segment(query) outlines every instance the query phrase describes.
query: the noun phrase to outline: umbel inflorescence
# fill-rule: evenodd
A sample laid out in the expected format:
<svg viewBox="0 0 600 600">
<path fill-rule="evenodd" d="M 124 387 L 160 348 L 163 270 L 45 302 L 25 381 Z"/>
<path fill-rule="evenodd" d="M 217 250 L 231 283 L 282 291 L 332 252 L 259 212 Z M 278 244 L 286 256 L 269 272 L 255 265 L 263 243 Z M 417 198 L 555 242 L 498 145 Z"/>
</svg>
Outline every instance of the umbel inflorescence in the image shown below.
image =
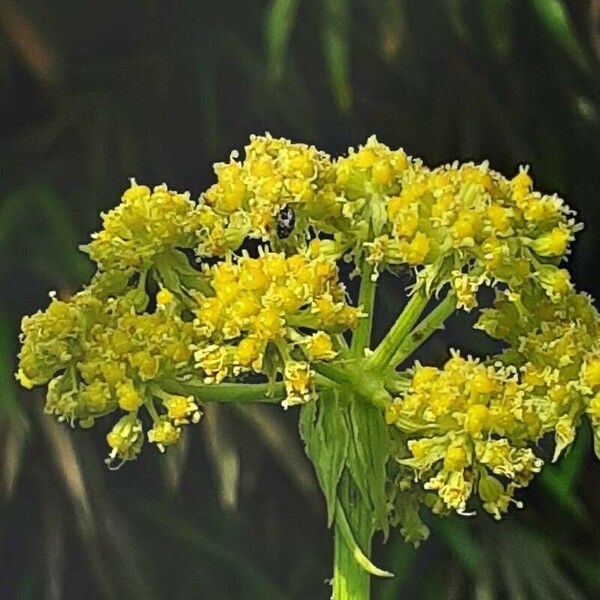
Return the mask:
<svg viewBox="0 0 600 600">
<path fill-rule="evenodd" d="M 568 272 L 560 266 L 579 227 L 560 198 L 532 191 L 532 178 L 524 167 L 510 180 L 482 164 L 449 164 L 434 169 L 371 138 L 362 146 L 335 160 L 313 147 L 267 136 L 252 137 L 242 157 L 233 152 L 229 162 L 215 165 L 216 182 L 195 202 L 163 185 L 150 189 L 133 181 L 116 208 L 102 215 L 103 227 L 83 249 L 97 265 L 97 273 L 86 288 L 66 300 L 53 296 L 47 309 L 24 319 L 18 379 L 26 387 L 48 384 L 46 411 L 69 423 L 91 428 L 96 419 L 115 413 L 113 430 L 107 435 L 111 465 L 136 458 L 146 440 L 162 450 L 180 440 L 183 428 L 200 420 L 202 403 L 214 401 L 280 401 L 285 408 L 300 404 L 308 411 L 303 433 L 333 513 L 335 509 L 335 490 L 345 468 L 366 497 L 357 457 L 375 441 L 382 466 L 381 493 L 362 499 L 372 507 L 376 527 L 398 522 L 405 538 L 415 544 L 428 534 L 418 515 L 423 504 L 437 513 L 483 509 L 498 518 L 547 460 L 555 460 L 571 443 L 584 413 L 600 432 L 600 372 L 599 317 L 588 296 L 574 291 Z M 478 311 L 478 289 L 495 288 L 494 306 L 481 310 L 475 327 L 503 344 L 500 354 L 475 359 L 452 349 L 443 367 L 410 362 L 411 353 L 456 310 Z M 414 272 L 405 310 L 379 346 L 371 349 L 369 339 L 375 286 L 380 273 Z M 336 469 L 320 468 L 308 430 L 326 426 L 320 443 L 341 448 Z M 376 441 L 352 425 L 352 404 L 367 404 L 380 425 Z M 360 298 L 352 302 L 339 278 L 339 264 L 350 263 L 362 278 Z M 335 404 L 339 420 L 327 420 L 324 411 Z"/>
</svg>

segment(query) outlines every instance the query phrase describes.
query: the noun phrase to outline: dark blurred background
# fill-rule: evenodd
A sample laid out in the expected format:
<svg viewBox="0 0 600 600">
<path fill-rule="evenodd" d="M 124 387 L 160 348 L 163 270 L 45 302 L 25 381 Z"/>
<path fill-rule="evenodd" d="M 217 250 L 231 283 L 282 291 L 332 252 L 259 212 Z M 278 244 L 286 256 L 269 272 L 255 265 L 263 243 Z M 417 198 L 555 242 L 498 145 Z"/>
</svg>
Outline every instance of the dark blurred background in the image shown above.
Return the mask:
<svg viewBox="0 0 600 600">
<path fill-rule="evenodd" d="M 296 412 L 265 408 L 240 410 L 209 407 L 204 421 L 180 447 L 161 457 L 148 447 L 139 460 L 113 473 L 104 468 L 106 423 L 90 432 L 73 431 L 42 415 L 42 396 L 17 389 L 13 375 L 20 317 L 46 306 L 49 289 L 66 295 L 88 280 L 92 267 L 76 249 L 99 225 L 99 212 L 115 206 L 131 175 L 151 186 L 166 180 L 172 188 L 197 195 L 212 182 L 211 164 L 244 145 L 250 133 L 266 131 L 310 143 L 335 154 L 377 132 L 380 140 L 434 164 L 455 159 L 489 159 L 494 167 L 511 175 L 521 163 L 531 163 L 538 188 L 563 195 L 587 226 L 576 245 L 571 265 L 579 288 L 600 296 L 600 17 L 600 0 L 389 0 L 157 1 L 0 0 L 0 598 L 287 599 L 329 598 L 332 547 L 320 495 L 296 434 Z M 485 516 L 431 520 L 432 538 L 416 552 L 393 533 L 386 546 L 376 543 L 375 561 L 396 573 L 394 581 L 375 584 L 375 599 L 542 599 L 600 598 L 600 465 L 593 459 L 589 433 L 585 427 L 573 451 L 521 494 L 527 508 L 512 511 L 501 525 Z M 442 356 L 451 342 L 483 353 L 485 345 L 457 320 L 429 351 L 429 360 Z M 384 279 L 376 323 L 379 334 L 394 317 L 402 301 L 397 282 Z"/>
</svg>

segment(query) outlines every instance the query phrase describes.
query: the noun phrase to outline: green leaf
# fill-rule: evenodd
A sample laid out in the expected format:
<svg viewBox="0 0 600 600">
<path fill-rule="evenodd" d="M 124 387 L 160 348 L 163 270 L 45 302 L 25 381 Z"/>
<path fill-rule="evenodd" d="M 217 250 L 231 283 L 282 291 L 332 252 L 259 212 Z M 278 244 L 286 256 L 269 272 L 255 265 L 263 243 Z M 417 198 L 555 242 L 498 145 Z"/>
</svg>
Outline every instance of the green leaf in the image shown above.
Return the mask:
<svg viewBox="0 0 600 600">
<path fill-rule="evenodd" d="M 290 598 L 272 578 L 270 573 L 263 570 L 254 557 L 241 553 L 234 541 L 224 540 L 220 537 L 212 537 L 205 531 L 198 528 L 196 524 L 183 516 L 170 511 L 161 510 L 159 505 L 150 501 L 144 500 L 136 504 L 136 511 L 154 527 L 165 534 L 169 538 L 175 539 L 184 547 L 195 553 L 203 560 L 209 561 L 216 566 L 224 566 L 243 581 L 249 598 L 264 599 L 277 598 L 281 600 Z"/>
<path fill-rule="evenodd" d="M 464 11 L 465 7 L 465 3 L 464 0 L 443 0 L 443 6 L 446 12 L 451 28 L 458 39 L 466 46 L 472 45 L 472 35 L 466 20 Z"/>
<path fill-rule="evenodd" d="M 350 47 L 349 43 L 350 35 L 349 29 L 350 13 L 350 4 L 348 0 L 323 0 L 322 38 L 324 55 L 329 75 L 330 84 L 339 109 L 342 113 L 347 113 L 351 107 L 350 64 Z"/>
<path fill-rule="evenodd" d="M 557 43 L 575 64 L 581 69 L 585 71 L 589 71 L 589 63 L 585 51 L 580 43 L 567 10 L 561 0 L 530 0 L 532 7 L 545 28 L 553 37 Z"/>
<path fill-rule="evenodd" d="M 0 206 L 0 250 L 6 242 L 10 234 L 18 230 L 20 223 L 26 220 L 28 213 L 31 208 L 26 202 L 26 197 L 20 189 L 7 195 Z"/>
<path fill-rule="evenodd" d="M 337 390 L 324 390 L 321 394 L 319 401 L 306 404 L 302 407 L 299 421 L 300 434 L 306 445 L 306 453 L 314 465 L 320 486 L 326 498 L 328 518 L 328 526 L 332 525 L 335 512 L 338 486 L 347 458 L 349 443 L 349 432 L 344 417 L 344 413 Z"/>
<path fill-rule="evenodd" d="M 545 539 L 546 543 L 552 544 L 557 555 L 578 575 L 579 579 L 585 581 L 587 586 L 600 593 L 600 573 L 598 569 L 597 562 L 594 558 L 591 559 L 583 553 L 574 551 L 573 546 L 565 544 L 562 540 L 556 540 L 546 537 Z"/>
<path fill-rule="evenodd" d="M 502 60 L 506 59 L 511 49 L 512 35 L 514 30 L 513 17 L 513 3 L 509 0 L 482 0 L 481 5 L 481 14 L 484 27 L 489 45 L 496 57 Z"/>
<path fill-rule="evenodd" d="M 375 525 L 383 531 L 386 538 L 388 534 L 389 526 L 385 488 L 386 476 L 386 467 L 389 457 L 389 438 L 386 426 L 381 412 L 377 408 L 355 399 L 352 403 L 347 417 L 350 434 L 347 463 L 350 472 L 365 502 L 370 506 L 375 519 Z"/>
<path fill-rule="evenodd" d="M 37 214 L 43 223 L 42 233 L 50 243 L 49 250 L 53 254 L 39 256 L 50 264 L 59 266 L 64 277 L 72 283 L 84 281 L 89 278 L 91 267 L 86 258 L 76 251 L 78 241 L 78 235 L 72 219 L 64 204 L 56 192 L 45 184 L 32 183 L 9 194 L 0 207 L 0 249 L 9 241 L 10 237 L 21 229 L 24 223 L 29 221 L 31 214 Z"/>
<path fill-rule="evenodd" d="M 239 451 L 231 435 L 231 426 L 228 420 L 228 415 L 219 406 L 207 404 L 203 407 L 206 436 L 204 436 L 208 457 L 214 472 L 218 487 L 219 499 L 221 505 L 225 511 L 234 511 L 238 504 L 240 471 L 240 460 Z"/>
<path fill-rule="evenodd" d="M 269 78 L 273 81 L 278 81 L 282 80 L 284 66 L 286 62 L 288 48 L 291 35 L 295 20 L 298 4 L 297 0 L 273 0 L 267 11 L 265 22 L 265 34 L 268 56 L 268 72 Z"/>
<path fill-rule="evenodd" d="M 529 597 L 541 600 L 549 598 L 568 598 L 574 600 L 583 600 L 583 596 L 576 586 L 566 575 L 562 570 L 558 562 L 552 545 L 547 543 L 540 535 L 523 527 L 509 525 L 504 530 L 501 538 L 496 541 L 500 552 L 509 553 L 520 579 L 526 584 L 530 591 Z"/>
</svg>

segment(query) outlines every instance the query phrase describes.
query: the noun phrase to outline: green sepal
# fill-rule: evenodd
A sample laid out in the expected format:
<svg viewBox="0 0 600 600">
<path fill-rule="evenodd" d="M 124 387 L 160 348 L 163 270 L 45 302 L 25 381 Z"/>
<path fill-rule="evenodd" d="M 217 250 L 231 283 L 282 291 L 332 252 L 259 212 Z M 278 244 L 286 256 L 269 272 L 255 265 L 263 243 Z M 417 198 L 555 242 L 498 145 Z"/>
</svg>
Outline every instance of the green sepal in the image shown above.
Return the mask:
<svg viewBox="0 0 600 600">
<path fill-rule="evenodd" d="M 186 255 L 179 251 L 172 249 L 163 253 L 156 257 L 153 267 L 160 282 L 171 291 L 183 297 L 186 290 L 197 290 L 202 294 L 209 297 L 214 295 L 214 291 L 206 280 L 205 276 L 201 272 L 190 265 L 189 261 Z"/>
<path fill-rule="evenodd" d="M 305 443 L 306 453 L 314 465 L 320 486 L 325 496 L 327 506 L 328 526 L 332 525 L 336 507 L 338 485 L 347 459 L 350 437 L 338 391 L 334 389 L 326 389 L 321 392 L 319 401 L 308 403 L 302 407 L 300 416 L 299 425 L 300 434 Z"/>
<path fill-rule="evenodd" d="M 267 377 L 270 393 L 273 394 L 277 383 L 278 374 L 284 371 L 286 357 L 285 354 L 285 347 L 282 348 L 280 344 L 271 342 L 267 344 L 264 354 L 262 370 L 264 375 Z"/>
<path fill-rule="evenodd" d="M 379 196 L 374 196 L 369 204 L 372 229 L 375 236 L 380 236 L 385 225 L 388 221 L 387 212 L 387 204 L 383 198 Z"/>
</svg>

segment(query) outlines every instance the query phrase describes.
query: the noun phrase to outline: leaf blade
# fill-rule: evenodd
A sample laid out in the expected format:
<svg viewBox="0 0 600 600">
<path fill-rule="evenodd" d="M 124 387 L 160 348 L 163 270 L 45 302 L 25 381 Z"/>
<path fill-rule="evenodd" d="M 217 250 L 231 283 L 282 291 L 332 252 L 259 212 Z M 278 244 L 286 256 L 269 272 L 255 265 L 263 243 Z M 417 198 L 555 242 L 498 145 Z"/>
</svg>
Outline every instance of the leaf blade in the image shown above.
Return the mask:
<svg viewBox="0 0 600 600">
<path fill-rule="evenodd" d="M 297 0 L 273 0 L 266 14 L 265 18 L 264 35 L 267 47 L 267 70 L 269 78 L 273 81 L 277 82 L 282 79 L 288 51 L 291 36 L 295 22 L 298 4 Z"/>
<path fill-rule="evenodd" d="M 314 466 L 319 484 L 325 496 L 327 507 L 328 527 L 332 525 L 335 513 L 337 497 L 337 490 L 347 459 L 349 444 L 349 431 L 344 420 L 338 390 L 323 390 L 319 402 L 312 402 L 303 406 L 301 410 L 300 421 L 300 434 L 305 443 L 306 452 Z"/>
</svg>

